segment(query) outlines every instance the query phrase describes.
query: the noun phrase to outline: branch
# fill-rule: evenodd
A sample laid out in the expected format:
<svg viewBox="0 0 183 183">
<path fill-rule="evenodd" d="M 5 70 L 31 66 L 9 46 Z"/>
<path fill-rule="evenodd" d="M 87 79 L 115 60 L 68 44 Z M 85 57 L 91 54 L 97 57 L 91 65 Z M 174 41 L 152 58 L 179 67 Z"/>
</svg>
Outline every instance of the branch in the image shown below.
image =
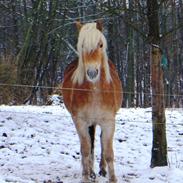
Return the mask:
<svg viewBox="0 0 183 183">
<path fill-rule="evenodd" d="M 69 47 L 69 49 L 70 47 L 72 51 L 78 56 L 79 55 L 77 51 L 68 41 L 63 38 L 62 39 Z"/>
<path fill-rule="evenodd" d="M 166 39 L 169 35 L 173 33 L 179 29 L 183 27 L 183 23 L 181 24 L 180 24 L 171 30 L 167 32 L 163 33 L 162 37 L 160 38 L 162 39 Z"/>
<path fill-rule="evenodd" d="M 124 17 L 123 20 L 127 25 L 128 25 L 133 28 L 136 32 L 140 33 L 140 34 L 143 38 L 147 39 L 147 34 L 144 34 L 146 33 L 142 31 L 137 27 L 136 27 L 134 23 L 125 19 Z"/>
</svg>

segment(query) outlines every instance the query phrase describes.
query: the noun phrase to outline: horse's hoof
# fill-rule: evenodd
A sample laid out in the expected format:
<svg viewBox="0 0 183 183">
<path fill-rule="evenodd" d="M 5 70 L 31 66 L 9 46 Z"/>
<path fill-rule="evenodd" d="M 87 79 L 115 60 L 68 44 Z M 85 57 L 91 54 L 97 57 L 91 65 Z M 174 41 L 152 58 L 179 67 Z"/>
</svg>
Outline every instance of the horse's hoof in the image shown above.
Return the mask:
<svg viewBox="0 0 183 183">
<path fill-rule="evenodd" d="M 117 180 L 115 176 L 113 176 L 109 179 L 109 183 L 117 183 Z"/>
<path fill-rule="evenodd" d="M 96 175 L 94 171 L 93 170 L 90 174 L 90 177 L 94 182 L 96 178 Z"/>
<path fill-rule="evenodd" d="M 107 172 L 106 171 L 105 169 L 101 169 L 99 172 L 100 177 L 101 176 L 106 177 Z"/>
<path fill-rule="evenodd" d="M 89 180 L 82 180 L 81 183 L 91 183 L 91 181 Z"/>
</svg>

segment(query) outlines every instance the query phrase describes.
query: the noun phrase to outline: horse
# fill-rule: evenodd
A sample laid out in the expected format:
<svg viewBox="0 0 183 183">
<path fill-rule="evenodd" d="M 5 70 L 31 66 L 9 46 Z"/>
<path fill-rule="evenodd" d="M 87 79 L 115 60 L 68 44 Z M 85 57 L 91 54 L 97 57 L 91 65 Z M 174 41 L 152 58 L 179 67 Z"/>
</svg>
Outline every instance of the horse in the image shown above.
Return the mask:
<svg viewBox="0 0 183 183">
<path fill-rule="evenodd" d="M 94 145 L 96 124 L 100 126 L 101 130 L 100 141 L 101 139 L 101 158 L 99 167 L 100 169 L 99 174 L 106 177 L 106 167 L 108 167 L 109 179 L 109 183 L 116 183 L 117 179 L 115 174 L 114 165 L 113 139 L 115 128 L 115 115 L 121 106 L 122 100 L 122 85 L 115 67 L 113 63 L 108 59 L 107 52 L 107 42 L 102 30 L 103 28 L 102 24 L 99 20 L 98 22 L 93 22 L 82 24 L 79 22 L 76 23 L 79 33 L 77 45 L 78 58 L 77 58 L 66 67 L 64 74 L 64 78 L 62 84 L 62 92 L 64 104 L 71 115 L 79 137 L 82 162 L 82 182 L 89 182 L 96 179 L 96 175 L 93 169 L 94 161 Z"/>
</svg>

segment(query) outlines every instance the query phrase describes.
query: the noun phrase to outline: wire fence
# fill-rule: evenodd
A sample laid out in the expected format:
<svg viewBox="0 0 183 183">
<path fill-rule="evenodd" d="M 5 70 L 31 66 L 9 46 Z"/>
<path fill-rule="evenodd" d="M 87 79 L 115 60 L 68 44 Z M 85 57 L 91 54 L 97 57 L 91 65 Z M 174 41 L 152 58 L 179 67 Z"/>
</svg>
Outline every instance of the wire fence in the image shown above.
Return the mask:
<svg viewBox="0 0 183 183">
<path fill-rule="evenodd" d="M 122 91 L 116 91 L 108 89 L 109 90 L 93 89 L 75 88 L 65 88 L 60 85 L 61 86 L 50 86 L 32 85 L 16 84 L 0 83 L 0 87 L 5 87 L 5 86 L 9 87 L 26 88 L 32 88 L 49 89 L 57 90 L 64 91 L 62 90 L 71 91 L 89 92 L 93 92 L 94 90 L 98 92 L 105 93 L 119 93 L 123 94 L 136 95 L 138 94 L 151 96 L 153 95 L 150 89 L 150 92 L 142 92 L 144 91 L 139 92 L 137 91 L 133 92 L 129 91 L 125 91 L 121 92 Z M 149 120 L 149 119 L 145 121 L 145 120 L 140 121 L 138 120 L 133 121 L 133 120 L 116 119 L 116 122 L 121 124 L 124 123 L 136 123 L 151 124 L 152 120 Z M 170 97 L 182 97 L 183 99 L 183 94 L 172 94 L 160 93 L 155 94 L 158 95 L 162 95 Z M 59 117 L 63 118 L 71 118 L 71 116 L 69 115 L 59 115 Z M 177 124 L 171 123 L 170 122 L 165 124 L 170 125 L 183 125 L 182 123 L 175 123 Z M 100 121 L 104 119 L 96 118 L 91 118 L 87 120 L 96 120 Z M 155 123 L 159 125 L 164 125 L 164 123 Z M 17 113 L 19 112 L 15 112 L 13 113 Z M 4 112 L 2 111 L 0 111 L 0 112 Z"/>
<path fill-rule="evenodd" d="M 114 93 L 129 94 L 134 95 L 141 94 L 151 96 L 153 95 L 152 92 L 142 92 L 144 91 L 140 92 L 136 91 L 135 92 L 125 91 L 121 91 L 123 92 L 116 90 L 116 91 L 108 89 L 108 90 L 95 89 L 91 89 L 75 88 L 67 88 L 55 86 L 51 86 L 31 85 L 15 84 L 1 83 L 0 82 L 0 86 L 16 87 L 29 88 L 37 88 L 44 89 L 63 90 L 72 91 L 70 90 L 74 91 L 89 92 L 95 91 L 94 90 L 98 92 L 105 93 Z M 183 94 L 172 94 L 160 93 L 156 93 L 156 96 L 163 96 L 161 95 L 172 97 L 183 97 Z"/>
</svg>

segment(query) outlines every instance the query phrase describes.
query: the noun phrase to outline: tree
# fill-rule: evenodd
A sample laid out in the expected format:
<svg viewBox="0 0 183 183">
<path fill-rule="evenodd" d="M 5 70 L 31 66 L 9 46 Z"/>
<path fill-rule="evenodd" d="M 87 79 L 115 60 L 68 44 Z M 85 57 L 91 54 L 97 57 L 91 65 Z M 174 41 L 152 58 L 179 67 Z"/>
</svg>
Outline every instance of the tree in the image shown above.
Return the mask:
<svg viewBox="0 0 183 183">
<path fill-rule="evenodd" d="M 163 71 L 161 67 L 161 57 L 162 53 L 160 47 L 160 39 L 159 24 L 158 5 L 158 1 L 156 0 L 147 0 L 147 14 L 149 29 L 149 39 L 151 46 L 152 59 L 151 62 L 151 71 L 152 93 L 152 111 L 153 133 L 153 139 L 152 150 L 151 163 L 151 167 L 162 166 L 166 166 L 167 164 L 167 150 L 166 129 L 165 109 L 164 98 L 164 94 Z"/>
</svg>

